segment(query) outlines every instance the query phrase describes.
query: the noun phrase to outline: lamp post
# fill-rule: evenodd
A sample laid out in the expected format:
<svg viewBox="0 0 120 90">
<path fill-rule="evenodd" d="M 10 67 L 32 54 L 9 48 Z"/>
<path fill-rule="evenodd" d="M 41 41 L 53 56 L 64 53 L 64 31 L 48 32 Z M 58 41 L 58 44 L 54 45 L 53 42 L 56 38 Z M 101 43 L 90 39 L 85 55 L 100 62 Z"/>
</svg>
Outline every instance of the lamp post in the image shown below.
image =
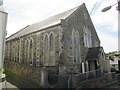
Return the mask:
<svg viewBox="0 0 120 90">
<path fill-rule="evenodd" d="M 118 4 L 117 10 L 120 10 L 120 1 L 118 1 L 118 2 L 112 5 L 106 7 L 101 10 L 103 12 L 105 12 L 109 10 L 114 6 L 117 4 Z"/>
<path fill-rule="evenodd" d="M 5 77 L 6 77 L 4 73 L 3 72 L 4 68 L 3 70 L 4 59 L 5 47 L 5 43 L 6 29 L 7 17 L 7 13 L 3 10 L 2 3 L 3 5 L 3 0 L 0 0 L 0 90 L 3 88 L 5 88 Z"/>
</svg>

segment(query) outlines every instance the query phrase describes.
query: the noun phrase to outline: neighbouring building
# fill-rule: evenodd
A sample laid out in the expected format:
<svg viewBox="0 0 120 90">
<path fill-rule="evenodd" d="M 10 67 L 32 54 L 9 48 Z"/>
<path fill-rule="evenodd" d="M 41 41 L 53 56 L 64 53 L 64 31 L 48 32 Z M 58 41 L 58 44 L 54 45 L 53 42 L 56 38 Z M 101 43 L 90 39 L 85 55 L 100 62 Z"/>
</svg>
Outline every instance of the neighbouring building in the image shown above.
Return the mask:
<svg viewBox="0 0 120 90">
<path fill-rule="evenodd" d="M 111 59 L 110 62 L 111 67 L 114 67 L 117 71 L 118 69 L 118 62 L 119 58 L 118 57 L 114 57 L 112 61 Z"/>
<path fill-rule="evenodd" d="M 74 74 L 80 73 L 84 73 L 90 71 L 99 69 L 108 70 L 106 64 L 105 56 L 103 48 L 100 45 L 100 41 L 93 24 L 86 8 L 85 3 L 80 6 L 64 12 L 37 23 L 30 25 L 29 25 L 12 35 L 6 39 L 6 49 L 5 66 L 6 70 L 10 71 L 15 74 L 21 76 L 22 76 L 35 82 L 41 86 L 41 82 L 45 83 L 44 77 L 45 73 L 43 70 L 47 71 L 48 76 L 50 76 L 54 74 L 59 75 L 65 75 L 73 73 Z M 52 79 L 50 82 L 48 78 L 48 83 L 52 83 Z"/>
</svg>

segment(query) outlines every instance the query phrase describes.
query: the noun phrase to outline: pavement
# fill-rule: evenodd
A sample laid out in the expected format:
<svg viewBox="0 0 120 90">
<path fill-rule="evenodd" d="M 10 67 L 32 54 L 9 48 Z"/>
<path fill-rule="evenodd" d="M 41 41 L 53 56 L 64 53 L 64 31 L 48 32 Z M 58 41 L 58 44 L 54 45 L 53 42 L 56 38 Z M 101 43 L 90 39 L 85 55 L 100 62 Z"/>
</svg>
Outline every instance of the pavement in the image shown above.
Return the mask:
<svg viewBox="0 0 120 90">
<path fill-rule="evenodd" d="M 6 81 L 5 84 L 5 88 L 14 88 L 18 90 L 19 90 L 17 87 L 9 82 Z"/>
</svg>

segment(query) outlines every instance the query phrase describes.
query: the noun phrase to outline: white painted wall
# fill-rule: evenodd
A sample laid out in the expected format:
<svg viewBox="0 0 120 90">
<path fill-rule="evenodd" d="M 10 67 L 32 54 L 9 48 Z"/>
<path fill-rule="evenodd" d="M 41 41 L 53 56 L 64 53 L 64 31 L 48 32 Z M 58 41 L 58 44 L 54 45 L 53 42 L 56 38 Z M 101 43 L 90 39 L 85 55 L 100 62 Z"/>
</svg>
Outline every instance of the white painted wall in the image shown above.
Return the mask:
<svg viewBox="0 0 120 90">
<path fill-rule="evenodd" d="M 118 42 L 118 51 L 120 51 L 120 11 L 118 11 L 118 37 L 119 35 Z M 119 1 L 120 1 L 120 0 L 117 0 Z"/>
<path fill-rule="evenodd" d="M 0 8 L 0 69 L 4 68 L 3 67 L 4 55 L 5 49 L 4 51 L 5 47 L 5 43 L 6 29 L 7 15 L 8 14 L 4 12 L 2 8 Z M 2 7 L 1 5 L 0 7 Z"/>
</svg>

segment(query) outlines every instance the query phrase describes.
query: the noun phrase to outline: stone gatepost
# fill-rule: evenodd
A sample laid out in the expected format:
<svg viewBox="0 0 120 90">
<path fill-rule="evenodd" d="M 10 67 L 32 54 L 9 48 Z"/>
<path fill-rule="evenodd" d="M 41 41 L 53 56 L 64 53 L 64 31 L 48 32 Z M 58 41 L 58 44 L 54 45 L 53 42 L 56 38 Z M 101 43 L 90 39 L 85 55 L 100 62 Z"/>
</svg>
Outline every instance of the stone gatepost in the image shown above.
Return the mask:
<svg viewBox="0 0 120 90">
<path fill-rule="evenodd" d="M 40 86 L 43 88 L 48 88 L 49 87 L 48 80 L 48 73 L 46 69 L 46 67 L 42 67 L 44 68 L 41 70 L 41 82 Z"/>
</svg>

